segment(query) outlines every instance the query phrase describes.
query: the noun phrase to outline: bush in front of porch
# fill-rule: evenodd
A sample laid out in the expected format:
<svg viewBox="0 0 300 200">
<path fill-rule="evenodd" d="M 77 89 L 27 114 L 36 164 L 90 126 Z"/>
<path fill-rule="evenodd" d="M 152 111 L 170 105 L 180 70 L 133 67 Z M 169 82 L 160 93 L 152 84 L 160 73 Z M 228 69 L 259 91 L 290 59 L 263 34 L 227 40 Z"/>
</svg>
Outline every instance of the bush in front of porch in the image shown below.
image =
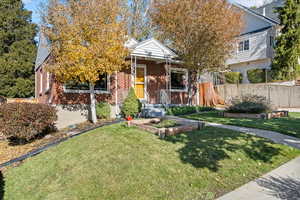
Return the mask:
<svg viewBox="0 0 300 200">
<path fill-rule="evenodd" d="M 123 117 L 130 117 L 128 116 L 135 117 L 139 112 L 140 114 L 141 110 L 142 105 L 138 98 L 137 97 L 133 88 L 130 88 L 128 95 L 124 101 L 122 107 L 121 106 L 121 111 L 123 115 Z"/>
</svg>

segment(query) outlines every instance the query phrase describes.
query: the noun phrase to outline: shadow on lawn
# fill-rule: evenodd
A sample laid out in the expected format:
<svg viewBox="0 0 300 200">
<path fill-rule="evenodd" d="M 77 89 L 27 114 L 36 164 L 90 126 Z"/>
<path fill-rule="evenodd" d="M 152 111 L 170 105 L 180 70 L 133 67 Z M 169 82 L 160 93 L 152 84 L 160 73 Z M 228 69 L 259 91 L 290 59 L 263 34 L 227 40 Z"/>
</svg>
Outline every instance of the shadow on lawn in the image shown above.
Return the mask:
<svg viewBox="0 0 300 200">
<path fill-rule="evenodd" d="M 268 178 L 263 178 L 256 180 L 257 184 L 269 190 L 269 194 L 277 198 L 284 200 L 299 200 L 300 198 L 300 180 L 295 179 L 290 177 L 285 178 L 281 177 L 270 177 Z"/>
<path fill-rule="evenodd" d="M 269 140 L 261 138 L 258 139 L 249 135 L 236 133 L 231 131 L 221 129 L 217 129 L 210 127 L 206 127 L 204 130 L 198 131 L 179 134 L 180 135 L 166 137 L 165 140 L 174 143 L 183 143 L 184 147 L 178 150 L 181 159 L 184 163 L 188 163 L 192 164 L 195 168 L 207 168 L 212 171 L 216 171 L 220 168 L 219 161 L 230 158 L 229 152 L 234 152 L 238 151 L 243 152 L 250 158 L 254 160 L 258 160 L 264 162 L 271 162 L 272 157 L 278 155 L 280 151 L 280 149 L 272 147 Z"/>
<path fill-rule="evenodd" d="M 4 178 L 2 173 L 0 170 L 0 200 L 2 200 L 4 197 Z"/>
</svg>

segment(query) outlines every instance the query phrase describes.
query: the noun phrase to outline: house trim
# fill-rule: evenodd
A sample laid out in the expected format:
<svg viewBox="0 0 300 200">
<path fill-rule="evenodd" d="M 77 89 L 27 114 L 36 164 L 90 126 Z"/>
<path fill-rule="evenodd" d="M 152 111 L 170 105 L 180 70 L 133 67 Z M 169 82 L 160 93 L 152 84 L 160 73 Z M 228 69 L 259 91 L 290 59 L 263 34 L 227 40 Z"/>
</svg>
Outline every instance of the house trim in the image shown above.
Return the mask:
<svg viewBox="0 0 300 200">
<path fill-rule="evenodd" d="M 80 90 L 66 89 L 65 85 L 63 85 L 63 92 L 66 93 L 73 94 L 71 93 L 78 94 L 88 94 L 92 92 L 89 88 L 89 90 Z M 111 81 L 111 75 L 108 74 L 107 77 L 107 90 L 94 90 L 95 94 L 109 94 L 111 93 L 110 89 Z"/>
</svg>

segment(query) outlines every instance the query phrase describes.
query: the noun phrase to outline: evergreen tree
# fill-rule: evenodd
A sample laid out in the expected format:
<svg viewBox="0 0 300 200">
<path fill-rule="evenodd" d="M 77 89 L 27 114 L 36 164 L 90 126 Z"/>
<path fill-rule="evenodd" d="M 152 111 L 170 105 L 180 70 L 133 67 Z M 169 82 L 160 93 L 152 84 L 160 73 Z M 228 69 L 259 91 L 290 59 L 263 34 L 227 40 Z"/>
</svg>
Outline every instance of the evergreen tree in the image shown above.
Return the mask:
<svg viewBox="0 0 300 200">
<path fill-rule="evenodd" d="M 282 7 L 277 9 L 282 27 L 281 34 L 278 36 L 275 49 L 276 54 L 274 60 L 272 69 L 274 78 L 278 80 L 293 80 L 299 75 L 300 71 L 300 66 L 299 62 L 300 54 L 300 0 L 286 0 L 285 5 Z"/>
<path fill-rule="evenodd" d="M 36 45 L 34 39 L 37 30 L 37 26 L 31 22 L 31 12 L 24 9 L 24 6 L 21 0 L 0 0 L 0 95 L 8 97 L 19 97 L 21 98 L 33 96 L 34 92 L 34 63 L 36 55 Z"/>
</svg>

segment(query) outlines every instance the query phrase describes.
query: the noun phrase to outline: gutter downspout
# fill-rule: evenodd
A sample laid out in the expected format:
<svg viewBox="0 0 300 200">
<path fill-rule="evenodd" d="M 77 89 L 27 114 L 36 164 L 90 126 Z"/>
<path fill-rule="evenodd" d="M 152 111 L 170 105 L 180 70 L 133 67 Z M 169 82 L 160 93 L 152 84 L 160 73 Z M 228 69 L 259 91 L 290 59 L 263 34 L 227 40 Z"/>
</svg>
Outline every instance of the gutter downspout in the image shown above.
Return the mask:
<svg viewBox="0 0 300 200">
<path fill-rule="evenodd" d="M 116 105 L 115 109 L 115 113 L 116 117 L 117 117 L 119 113 L 118 100 L 118 73 L 116 70 L 115 75 L 116 73 L 115 84 L 115 105 Z"/>
</svg>

